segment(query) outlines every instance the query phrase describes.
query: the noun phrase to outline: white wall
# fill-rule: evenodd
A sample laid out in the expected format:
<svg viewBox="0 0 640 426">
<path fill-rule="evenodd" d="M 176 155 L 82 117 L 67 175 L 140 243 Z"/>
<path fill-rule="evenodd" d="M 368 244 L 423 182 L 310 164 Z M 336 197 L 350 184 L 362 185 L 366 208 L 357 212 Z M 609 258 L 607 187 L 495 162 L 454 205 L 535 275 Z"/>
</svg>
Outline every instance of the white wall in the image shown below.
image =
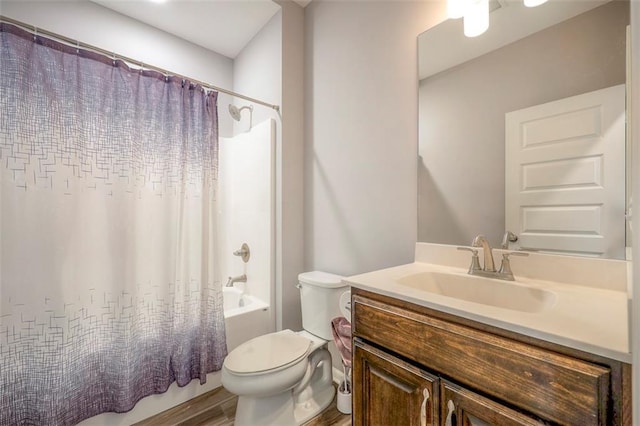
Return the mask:
<svg viewBox="0 0 640 426">
<path fill-rule="evenodd" d="M 234 67 L 233 74 L 234 84 L 233 88 L 236 92 L 265 101 L 269 103 L 279 105 L 281 101 L 281 68 L 282 52 L 281 48 L 282 40 L 282 11 L 274 15 L 271 19 L 237 56 L 234 60 Z M 238 106 L 253 105 L 253 124 L 259 123 L 268 118 L 278 118 L 277 113 L 270 108 L 236 98 L 233 103 Z M 246 131 L 249 125 L 249 113 L 245 110 L 242 114 L 242 120 L 234 126 L 234 134 Z M 281 133 L 279 128 L 277 133 Z"/>
<path fill-rule="evenodd" d="M 305 10 L 306 65 L 305 74 L 305 268 L 349 275 L 412 261 L 417 232 L 417 104 L 417 35 L 443 20 L 445 15 L 444 2 L 385 1 L 380 2 L 339 2 L 318 0 L 311 3 Z"/>
</svg>

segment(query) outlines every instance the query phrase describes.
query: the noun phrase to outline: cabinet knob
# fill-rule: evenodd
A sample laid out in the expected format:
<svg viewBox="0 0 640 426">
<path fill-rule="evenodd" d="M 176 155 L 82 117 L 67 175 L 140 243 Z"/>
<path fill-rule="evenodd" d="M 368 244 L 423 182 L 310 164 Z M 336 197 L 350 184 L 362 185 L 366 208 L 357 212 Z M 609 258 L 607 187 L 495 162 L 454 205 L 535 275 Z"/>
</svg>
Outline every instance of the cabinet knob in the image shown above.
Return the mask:
<svg viewBox="0 0 640 426">
<path fill-rule="evenodd" d="M 428 423 L 427 414 L 428 401 L 430 396 L 429 390 L 425 388 L 423 391 L 423 400 L 421 406 L 421 426 L 427 426 Z"/>
<path fill-rule="evenodd" d="M 456 426 L 457 423 L 455 413 L 455 404 L 450 399 L 447 404 L 448 413 L 445 422 L 445 426 Z"/>
</svg>

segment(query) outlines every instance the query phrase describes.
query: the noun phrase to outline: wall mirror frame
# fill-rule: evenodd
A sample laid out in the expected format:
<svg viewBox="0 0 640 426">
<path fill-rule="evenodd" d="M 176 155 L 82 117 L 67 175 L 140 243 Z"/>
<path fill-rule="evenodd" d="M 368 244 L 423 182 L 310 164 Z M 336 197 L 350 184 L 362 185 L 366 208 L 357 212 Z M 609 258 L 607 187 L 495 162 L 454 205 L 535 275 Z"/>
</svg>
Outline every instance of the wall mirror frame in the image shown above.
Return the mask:
<svg viewBox="0 0 640 426">
<path fill-rule="evenodd" d="M 419 78 L 418 238 L 418 242 L 469 245 L 475 235 L 485 234 L 493 247 L 501 247 L 506 229 L 505 184 L 510 177 L 505 177 L 505 114 L 511 112 L 615 86 L 625 85 L 627 81 L 629 6 L 628 0 L 599 1 L 583 0 L 572 2 L 552 0 L 536 8 L 525 8 L 520 0 L 492 0 L 489 30 L 477 38 L 467 38 L 463 36 L 462 20 L 448 20 L 418 35 Z M 533 249 L 548 253 L 584 255 L 623 259 L 630 242 L 625 216 L 630 198 L 630 160 L 624 160 L 624 153 L 630 149 L 624 137 L 625 111 L 622 105 L 622 165 L 614 186 L 623 190 L 615 203 L 596 203 L 585 223 L 580 219 L 568 218 L 575 229 L 548 229 L 543 224 L 537 229 L 528 222 L 525 231 L 549 235 L 561 242 L 568 238 L 601 239 L 601 216 L 604 208 L 616 216 L 614 228 L 621 237 L 602 253 L 585 243 L 583 252 L 576 253 L 551 239 L 547 246 Z M 556 192 L 560 199 L 568 199 L 566 187 L 558 187 Z M 589 173 L 604 175 L 601 165 L 596 165 Z M 579 193 L 591 183 L 577 182 Z M 562 202 L 556 202 L 555 212 L 565 207 Z M 532 249 L 516 243 L 509 248 Z"/>
</svg>

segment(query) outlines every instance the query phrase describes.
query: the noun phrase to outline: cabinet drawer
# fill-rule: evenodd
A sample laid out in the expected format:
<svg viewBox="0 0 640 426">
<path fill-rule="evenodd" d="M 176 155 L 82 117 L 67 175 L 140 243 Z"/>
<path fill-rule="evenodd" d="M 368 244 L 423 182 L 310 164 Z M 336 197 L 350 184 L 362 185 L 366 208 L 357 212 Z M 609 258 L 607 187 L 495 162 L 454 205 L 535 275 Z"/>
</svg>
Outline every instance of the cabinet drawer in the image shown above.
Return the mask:
<svg viewBox="0 0 640 426">
<path fill-rule="evenodd" d="M 354 335 L 381 345 L 472 389 L 481 389 L 486 394 L 521 408 L 545 419 L 564 424 L 585 426 L 607 424 L 610 382 L 610 372 L 608 368 L 593 364 L 460 325 L 434 318 L 399 307 L 381 303 L 355 294 L 352 305 L 354 310 Z"/>
</svg>

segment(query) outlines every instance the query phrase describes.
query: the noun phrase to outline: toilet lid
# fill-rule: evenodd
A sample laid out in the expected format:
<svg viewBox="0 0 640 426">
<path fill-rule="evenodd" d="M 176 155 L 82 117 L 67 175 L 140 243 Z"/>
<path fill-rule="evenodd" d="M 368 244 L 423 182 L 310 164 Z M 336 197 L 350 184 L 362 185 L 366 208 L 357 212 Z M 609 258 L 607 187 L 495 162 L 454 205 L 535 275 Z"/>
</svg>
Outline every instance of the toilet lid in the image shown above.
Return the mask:
<svg viewBox="0 0 640 426">
<path fill-rule="evenodd" d="M 225 359 L 224 364 L 227 369 L 235 373 L 256 373 L 276 369 L 297 360 L 306 355 L 311 344 L 310 340 L 296 334 L 290 330 L 283 331 L 269 334 L 257 337 L 242 344 L 232 351 Z"/>
</svg>

